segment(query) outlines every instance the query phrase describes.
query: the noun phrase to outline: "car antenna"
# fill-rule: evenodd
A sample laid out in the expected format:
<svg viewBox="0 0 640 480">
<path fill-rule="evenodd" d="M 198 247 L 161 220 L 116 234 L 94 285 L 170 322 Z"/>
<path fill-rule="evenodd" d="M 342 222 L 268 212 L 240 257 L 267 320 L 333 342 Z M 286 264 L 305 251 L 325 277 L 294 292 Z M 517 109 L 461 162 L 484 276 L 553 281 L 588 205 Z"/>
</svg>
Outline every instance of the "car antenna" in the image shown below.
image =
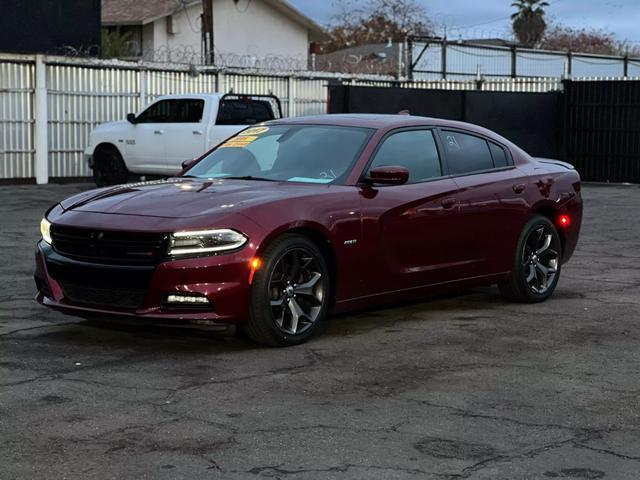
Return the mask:
<svg viewBox="0 0 640 480">
<path fill-rule="evenodd" d="M 402 110 L 398 112 L 398 115 L 410 115 L 410 112 L 407 108 L 406 110 Z"/>
</svg>

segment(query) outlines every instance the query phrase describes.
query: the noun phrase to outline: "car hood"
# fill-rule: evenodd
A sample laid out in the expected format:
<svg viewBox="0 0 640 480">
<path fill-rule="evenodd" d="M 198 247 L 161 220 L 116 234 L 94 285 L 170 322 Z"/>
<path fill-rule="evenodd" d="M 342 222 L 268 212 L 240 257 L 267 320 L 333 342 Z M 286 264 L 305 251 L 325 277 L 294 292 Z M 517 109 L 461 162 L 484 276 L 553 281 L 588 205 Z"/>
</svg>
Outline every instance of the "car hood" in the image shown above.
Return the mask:
<svg viewBox="0 0 640 480">
<path fill-rule="evenodd" d="M 257 204 L 320 193 L 327 191 L 332 187 L 325 185 L 300 184 L 285 182 L 230 180 L 206 180 L 186 178 L 173 178 L 166 180 L 129 184 L 84 192 L 62 201 L 61 206 L 66 211 L 89 212 L 111 214 L 144 216 L 166 218 L 186 218 L 219 213 L 232 213 Z"/>
</svg>

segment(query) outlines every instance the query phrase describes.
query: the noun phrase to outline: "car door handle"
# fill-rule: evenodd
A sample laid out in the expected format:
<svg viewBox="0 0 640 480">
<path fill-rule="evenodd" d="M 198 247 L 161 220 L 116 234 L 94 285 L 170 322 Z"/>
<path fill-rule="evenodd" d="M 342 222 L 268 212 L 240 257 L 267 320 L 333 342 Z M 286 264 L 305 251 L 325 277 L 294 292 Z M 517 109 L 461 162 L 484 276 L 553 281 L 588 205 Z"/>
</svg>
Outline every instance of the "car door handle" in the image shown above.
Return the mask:
<svg viewBox="0 0 640 480">
<path fill-rule="evenodd" d="M 513 191 L 518 194 L 523 192 L 525 190 L 526 186 L 524 183 L 519 183 L 521 184 L 514 184 L 512 187 Z"/>
<path fill-rule="evenodd" d="M 192 134 L 197 135 L 202 135 L 203 133 L 203 131 L 198 130 L 194 130 L 193 129 Z"/>
<path fill-rule="evenodd" d="M 153 133 L 157 135 L 161 135 L 165 132 L 162 130 L 154 130 L 154 132 Z"/>
<path fill-rule="evenodd" d="M 446 198 L 444 198 L 441 202 L 442 206 L 446 209 L 449 209 L 453 207 L 457 202 L 456 198 L 450 197 Z"/>
</svg>

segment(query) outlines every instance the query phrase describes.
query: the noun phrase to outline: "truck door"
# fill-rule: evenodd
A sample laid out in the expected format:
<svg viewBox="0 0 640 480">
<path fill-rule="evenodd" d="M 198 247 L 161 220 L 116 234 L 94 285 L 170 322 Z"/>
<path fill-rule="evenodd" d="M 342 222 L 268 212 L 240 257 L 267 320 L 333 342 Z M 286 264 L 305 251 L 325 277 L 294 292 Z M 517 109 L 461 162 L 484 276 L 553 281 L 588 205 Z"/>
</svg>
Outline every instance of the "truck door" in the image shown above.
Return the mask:
<svg viewBox="0 0 640 480">
<path fill-rule="evenodd" d="M 171 104 L 172 100 L 159 100 L 146 108 L 141 114 L 137 116 L 134 124 L 130 124 L 118 141 L 122 148 L 124 158 L 128 168 L 135 173 L 149 173 L 166 174 L 165 157 L 165 145 L 163 136 L 166 126 L 166 122 L 170 119 Z"/>
<path fill-rule="evenodd" d="M 165 147 L 165 166 L 168 173 L 175 174 L 180 171 L 182 162 L 196 158 L 203 154 L 207 148 L 205 140 L 206 136 L 206 120 L 203 114 L 206 100 L 199 98 L 182 98 L 171 100 L 172 106 L 170 120 L 164 127 L 163 135 Z"/>
</svg>

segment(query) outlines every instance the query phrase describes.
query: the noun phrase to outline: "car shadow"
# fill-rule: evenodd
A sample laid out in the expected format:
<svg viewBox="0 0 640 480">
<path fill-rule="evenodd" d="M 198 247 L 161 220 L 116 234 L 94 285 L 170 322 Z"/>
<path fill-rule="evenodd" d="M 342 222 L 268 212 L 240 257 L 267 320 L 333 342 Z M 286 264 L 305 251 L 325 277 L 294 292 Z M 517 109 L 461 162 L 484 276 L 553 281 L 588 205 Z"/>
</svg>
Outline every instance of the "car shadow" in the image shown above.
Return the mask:
<svg viewBox="0 0 640 480">
<path fill-rule="evenodd" d="M 503 305 L 504 301 L 495 287 L 487 286 L 441 294 L 436 294 L 418 299 L 392 303 L 331 316 L 324 328 L 322 335 L 338 336 L 346 334 L 355 335 L 365 333 L 373 330 L 392 327 L 398 323 L 415 320 L 431 313 L 437 315 L 450 312 L 454 319 L 465 319 L 469 320 L 488 316 L 493 309 Z M 489 312 L 483 315 L 478 313 L 484 311 Z"/>
<path fill-rule="evenodd" d="M 45 334 L 51 341 L 53 337 L 59 340 L 85 346 L 104 346 L 110 344 L 117 348 L 128 348 L 140 351 L 161 351 L 166 353 L 191 355 L 198 352 L 209 353 L 213 350 L 219 353 L 249 350 L 263 348 L 246 337 L 238 329 L 232 328 L 224 331 L 200 325 L 165 324 L 154 322 L 131 322 L 126 320 L 90 319 L 58 325 L 60 328 Z M 330 316 L 311 341 L 322 338 L 364 334 L 373 330 L 391 328 L 393 325 L 432 313 L 436 315 L 448 312 L 456 313 L 452 318 L 460 318 L 471 319 L 478 315 L 478 311 L 490 311 L 503 305 L 500 295 L 495 288 L 484 287 L 463 291 L 422 298 L 418 300 L 395 303 Z"/>
</svg>

